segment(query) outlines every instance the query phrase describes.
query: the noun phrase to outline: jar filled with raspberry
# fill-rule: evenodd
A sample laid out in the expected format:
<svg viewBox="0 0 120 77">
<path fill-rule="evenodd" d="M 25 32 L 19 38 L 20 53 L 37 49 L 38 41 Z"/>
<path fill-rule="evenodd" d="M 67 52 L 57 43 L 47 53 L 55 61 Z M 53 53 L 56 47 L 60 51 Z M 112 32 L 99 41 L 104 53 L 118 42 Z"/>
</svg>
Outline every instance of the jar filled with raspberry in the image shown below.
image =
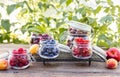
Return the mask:
<svg viewBox="0 0 120 77">
<path fill-rule="evenodd" d="M 74 40 L 72 49 L 72 53 L 73 57 L 80 59 L 87 59 L 91 57 L 92 55 L 92 51 L 91 44 L 89 39 L 86 39 L 82 37 L 76 37 Z"/>
</svg>

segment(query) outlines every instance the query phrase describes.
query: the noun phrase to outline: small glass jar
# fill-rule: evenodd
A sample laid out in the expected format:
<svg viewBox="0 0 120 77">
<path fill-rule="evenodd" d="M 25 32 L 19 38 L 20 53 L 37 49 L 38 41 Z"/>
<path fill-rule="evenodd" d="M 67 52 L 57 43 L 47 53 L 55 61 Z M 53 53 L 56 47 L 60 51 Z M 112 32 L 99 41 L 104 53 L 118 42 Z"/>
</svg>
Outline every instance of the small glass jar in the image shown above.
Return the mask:
<svg viewBox="0 0 120 77">
<path fill-rule="evenodd" d="M 38 35 L 34 33 L 35 34 L 32 34 L 30 43 L 33 44 L 39 44 L 39 42 L 41 39 L 41 34 Z"/>
<path fill-rule="evenodd" d="M 76 37 L 80 39 L 76 39 L 75 37 L 72 49 L 72 53 L 73 57 L 80 59 L 87 59 L 91 57 L 92 55 L 92 51 L 91 44 L 89 40 L 81 37 Z"/>
<path fill-rule="evenodd" d="M 82 36 L 91 34 L 91 30 L 92 30 L 91 26 L 90 26 L 86 24 L 75 21 L 70 21 L 66 23 L 69 25 L 69 30 L 68 31 L 71 36 L 77 37 L 81 37 Z M 77 35 L 76 36 L 76 34 L 77 34 Z"/>
<path fill-rule="evenodd" d="M 39 34 L 33 33 L 31 37 L 31 39 L 30 43 L 33 44 L 39 44 L 41 40 L 42 41 L 43 40 L 44 41 L 45 40 L 52 39 L 51 35 L 47 34 Z"/>
<path fill-rule="evenodd" d="M 59 56 L 59 52 L 58 45 L 55 40 L 44 40 L 46 41 L 41 41 L 40 46 L 39 52 L 38 53 L 40 57 L 47 59 L 51 59 L 55 58 Z"/>
<path fill-rule="evenodd" d="M 25 69 L 29 67 L 31 62 L 30 54 L 26 53 L 22 54 L 16 54 L 10 53 L 8 59 L 10 67 L 14 69 Z"/>
</svg>

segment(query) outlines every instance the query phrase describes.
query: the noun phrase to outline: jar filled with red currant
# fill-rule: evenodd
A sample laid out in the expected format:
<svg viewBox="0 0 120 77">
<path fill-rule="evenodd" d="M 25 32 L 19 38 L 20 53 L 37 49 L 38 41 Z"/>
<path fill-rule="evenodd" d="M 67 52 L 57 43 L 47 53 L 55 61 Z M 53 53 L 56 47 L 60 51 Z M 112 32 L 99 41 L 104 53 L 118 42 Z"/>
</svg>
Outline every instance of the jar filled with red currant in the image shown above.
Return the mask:
<svg viewBox="0 0 120 77">
<path fill-rule="evenodd" d="M 27 51 L 28 50 L 26 50 L 23 48 L 19 48 L 11 51 L 10 52 L 8 59 L 10 67 L 14 69 L 25 69 L 29 67 L 31 63 L 30 53 L 29 55 Z"/>
<path fill-rule="evenodd" d="M 73 57 L 80 59 L 87 59 L 91 57 L 92 55 L 92 51 L 91 44 L 89 39 L 84 37 L 75 37 L 73 42 L 72 53 Z"/>
</svg>

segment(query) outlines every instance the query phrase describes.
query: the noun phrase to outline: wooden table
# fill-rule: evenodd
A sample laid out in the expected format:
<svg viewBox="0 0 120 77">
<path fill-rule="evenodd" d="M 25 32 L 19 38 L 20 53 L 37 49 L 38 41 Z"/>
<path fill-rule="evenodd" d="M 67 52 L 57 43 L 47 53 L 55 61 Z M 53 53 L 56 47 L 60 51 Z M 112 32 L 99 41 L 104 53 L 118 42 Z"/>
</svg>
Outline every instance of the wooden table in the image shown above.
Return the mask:
<svg viewBox="0 0 120 77">
<path fill-rule="evenodd" d="M 87 62 L 49 62 L 45 65 L 44 66 L 42 62 L 33 62 L 29 68 L 23 70 L 19 70 L 9 69 L 4 71 L 0 71 L 0 77 L 84 77 L 82 76 L 89 77 L 119 77 L 120 75 L 120 67 L 119 65 L 117 69 L 107 69 L 105 66 L 105 62 L 92 62 L 91 67 L 90 65 L 89 67 Z M 29 45 L 13 44 L 1 44 L 0 47 L 0 54 L 1 54 L 5 51 L 21 47 L 25 48 L 29 48 Z"/>
</svg>

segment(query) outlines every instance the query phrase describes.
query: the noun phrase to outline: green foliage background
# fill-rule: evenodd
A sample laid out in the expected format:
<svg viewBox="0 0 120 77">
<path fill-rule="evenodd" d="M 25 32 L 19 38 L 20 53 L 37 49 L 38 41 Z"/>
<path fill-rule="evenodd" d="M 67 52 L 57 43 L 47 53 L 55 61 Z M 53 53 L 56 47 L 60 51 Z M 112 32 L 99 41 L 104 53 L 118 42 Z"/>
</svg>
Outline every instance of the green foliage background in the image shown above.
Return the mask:
<svg viewBox="0 0 120 77">
<path fill-rule="evenodd" d="M 14 37 L 16 31 L 19 30 L 24 34 L 27 32 L 28 33 L 28 37 L 30 37 L 31 33 L 48 33 L 53 35 L 55 39 L 59 41 L 60 43 L 64 43 L 63 39 L 64 33 L 68 28 L 68 24 L 67 26 L 66 21 L 73 20 L 81 22 L 89 25 L 93 27 L 93 34 L 92 39 L 93 45 L 96 45 L 109 48 L 110 47 L 119 47 L 120 45 L 120 37 L 119 39 L 120 33 L 120 6 L 118 5 L 114 5 L 112 1 L 110 0 L 102 1 L 104 0 L 96 0 L 96 2 L 97 6 L 93 8 L 88 5 L 84 4 L 78 0 L 24 0 L 20 2 L 18 1 L 13 1 L 16 3 L 9 5 L 5 5 L 4 3 L 0 3 L 0 6 L 6 10 L 8 16 L 13 12 L 18 9 L 20 9 L 20 10 L 16 17 L 20 21 L 12 23 L 10 21 L 12 20 L 8 19 L 2 19 L 1 16 L 1 12 L 0 15 L 0 43 L 4 43 L 4 41 L 7 41 L 7 43 L 28 43 L 28 41 L 24 40 L 20 40 L 19 37 L 15 36 Z M 110 28 L 109 27 L 111 23 L 116 23 L 116 25 L 118 29 L 117 31 L 114 31 Z M 17 24 L 21 25 L 20 28 L 17 28 L 13 30 L 11 30 L 11 27 L 13 27 Z M 102 12 L 106 13 L 106 15 L 102 17 L 98 17 L 101 13 Z M 84 0 L 87 2 L 90 0 Z M 104 6 L 104 4 L 106 5 L 108 6 Z"/>
</svg>

